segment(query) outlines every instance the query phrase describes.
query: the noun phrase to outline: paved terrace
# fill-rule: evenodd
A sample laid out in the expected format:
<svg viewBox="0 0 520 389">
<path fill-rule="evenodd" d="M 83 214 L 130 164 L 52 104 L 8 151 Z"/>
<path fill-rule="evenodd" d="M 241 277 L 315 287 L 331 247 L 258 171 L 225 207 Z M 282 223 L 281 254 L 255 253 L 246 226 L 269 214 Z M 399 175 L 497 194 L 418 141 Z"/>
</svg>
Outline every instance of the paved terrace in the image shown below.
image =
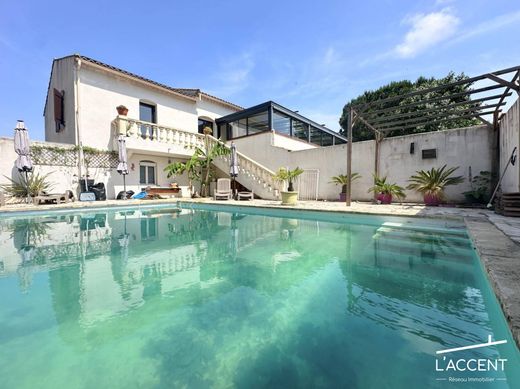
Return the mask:
<svg viewBox="0 0 520 389">
<path fill-rule="evenodd" d="M 433 218 L 463 220 L 466 226 L 503 310 L 517 344 L 520 348 L 520 219 L 511 218 L 498 215 L 486 209 L 446 207 L 430 207 L 414 204 L 405 204 L 379 205 L 368 203 L 354 202 L 350 207 L 346 207 L 344 203 L 336 202 L 312 201 L 302 201 L 296 206 L 282 206 L 279 201 L 258 200 L 248 201 L 217 201 L 209 199 L 181 199 L 175 198 L 156 200 L 109 200 L 101 202 L 75 202 L 66 204 L 50 205 L 9 204 L 4 207 L 0 208 L 0 216 L 21 212 L 47 211 L 73 209 L 87 209 L 125 207 L 138 207 L 143 205 L 189 203 L 236 205 L 267 208 L 274 208 L 368 214 Z"/>
</svg>

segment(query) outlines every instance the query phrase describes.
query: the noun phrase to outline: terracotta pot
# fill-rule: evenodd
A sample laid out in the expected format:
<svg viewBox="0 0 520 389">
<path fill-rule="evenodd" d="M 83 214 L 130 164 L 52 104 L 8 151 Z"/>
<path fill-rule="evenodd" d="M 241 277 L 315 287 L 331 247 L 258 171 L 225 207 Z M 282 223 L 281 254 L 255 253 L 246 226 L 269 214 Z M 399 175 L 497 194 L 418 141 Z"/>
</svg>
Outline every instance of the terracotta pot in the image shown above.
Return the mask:
<svg viewBox="0 0 520 389">
<path fill-rule="evenodd" d="M 391 204 L 392 202 L 392 195 L 390 194 L 385 194 L 381 193 L 379 194 L 378 194 L 376 199 L 382 204 Z"/>
<path fill-rule="evenodd" d="M 282 205 L 296 205 L 297 203 L 298 197 L 298 193 L 297 191 L 293 191 L 289 192 L 282 191 L 281 193 L 282 197 Z"/>
<path fill-rule="evenodd" d="M 122 105 L 118 106 L 117 105 L 116 109 L 119 115 L 127 116 L 128 112 L 128 108 Z"/>
<path fill-rule="evenodd" d="M 430 206 L 438 206 L 440 203 L 441 202 L 439 196 L 431 194 L 424 194 L 423 198 L 424 200 L 425 205 Z"/>
</svg>

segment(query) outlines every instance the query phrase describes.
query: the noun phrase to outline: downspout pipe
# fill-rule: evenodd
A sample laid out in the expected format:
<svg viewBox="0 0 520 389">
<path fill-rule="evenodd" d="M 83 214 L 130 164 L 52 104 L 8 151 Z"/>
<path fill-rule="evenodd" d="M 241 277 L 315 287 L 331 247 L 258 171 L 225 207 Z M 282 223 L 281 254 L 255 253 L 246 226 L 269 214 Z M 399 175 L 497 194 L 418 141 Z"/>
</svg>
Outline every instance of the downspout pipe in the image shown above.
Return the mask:
<svg viewBox="0 0 520 389">
<path fill-rule="evenodd" d="M 79 87 L 80 77 L 79 73 L 81 68 L 82 63 L 80 57 L 75 57 L 74 70 L 74 84 L 75 106 L 75 129 L 76 141 L 75 143 L 78 148 L 79 155 L 78 162 L 78 184 L 82 177 L 82 169 L 84 156 L 83 155 L 82 142 L 80 124 L 80 96 Z"/>
</svg>

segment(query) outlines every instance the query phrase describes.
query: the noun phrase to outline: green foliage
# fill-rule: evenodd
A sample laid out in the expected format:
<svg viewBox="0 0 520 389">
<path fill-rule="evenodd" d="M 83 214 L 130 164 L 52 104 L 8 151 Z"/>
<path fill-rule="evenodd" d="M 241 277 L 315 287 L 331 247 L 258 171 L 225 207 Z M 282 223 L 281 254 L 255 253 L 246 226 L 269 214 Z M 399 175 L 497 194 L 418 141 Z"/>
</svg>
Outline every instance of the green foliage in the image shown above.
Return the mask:
<svg viewBox="0 0 520 389">
<path fill-rule="evenodd" d="M 442 200 L 444 197 L 444 190 L 446 186 L 462 183 L 465 179 L 461 176 L 452 177 L 452 175 L 459 167 L 453 167 L 446 169 L 446 165 L 445 165 L 439 169 L 433 168 L 428 171 L 421 170 L 416 172 L 416 174 L 410 177 L 409 182 L 411 183 L 406 187 L 409 189 L 418 191 L 420 193 L 427 195 L 435 196 Z"/>
<path fill-rule="evenodd" d="M 372 91 L 366 91 L 361 95 L 353 99 L 345 105 L 339 122 L 342 128 L 341 134 L 346 135 L 346 131 L 348 124 L 349 109 L 351 105 L 355 105 L 368 103 L 413 92 L 467 79 L 468 77 L 462 73 L 457 75 L 451 71 L 446 77 L 440 79 L 420 77 L 414 82 L 406 80 L 390 83 Z M 474 119 L 465 119 L 455 118 L 447 122 L 437 123 L 428 123 L 412 129 L 391 131 L 386 135 L 389 137 L 418 133 L 436 131 L 452 128 L 469 126 L 479 124 L 478 120 Z M 420 104 L 405 110 L 397 108 L 393 113 L 412 113 L 427 109 L 438 108 L 444 108 L 449 109 L 450 104 L 465 102 L 471 102 L 470 95 L 466 95 L 425 104 Z M 471 89 L 471 85 L 457 85 L 444 90 L 429 93 L 426 95 L 418 95 L 407 98 L 400 102 L 401 106 L 413 103 L 420 102 L 424 98 L 434 98 L 467 91 Z M 354 125 L 353 132 L 353 141 L 358 141 L 374 139 L 374 133 L 365 124 L 358 120 Z M 376 106 L 379 108 L 389 108 L 395 106 L 396 100 Z M 450 109 L 463 111 L 469 109 L 468 105 L 464 104 Z M 371 113 L 369 109 L 364 115 Z"/>
<path fill-rule="evenodd" d="M 18 180 L 14 180 L 4 175 L 12 184 L 2 185 L 1 187 L 7 194 L 14 197 L 25 198 L 29 196 L 33 197 L 38 195 L 43 192 L 49 191 L 53 186 L 48 182 L 48 178 L 49 174 L 43 175 L 36 173 L 30 173 L 26 176 L 25 174 L 20 174 Z"/>
<path fill-rule="evenodd" d="M 291 192 L 294 191 L 293 184 L 293 180 L 297 177 L 303 173 L 303 169 L 296 167 L 296 168 L 292 170 L 288 169 L 282 167 L 277 171 L 274 177 L 275 180 L 281 182 L 285 182 L 289 185 L 288 186 L 287 190 Z"/>
<path fill-rule="evenodd" d="M 206 133 L 205 148 L 196 147 L 192 156 L 187 162 L 177 162 L 167 165 L 164 169 L 168 178 L 180 175 L 186 172 L 190 181 L 190 187 L 193 180 L 201 183 L 201 192 L 202 196 L 206 196 L 210 181 L 214 174 L 212 166 L 214 160 L 218 157 L 230 154 L 230 149 L 223 143 L 219 141 L 210 146 L 208 135 Z"/>
<path fill-rule="evenodd" d="M 491 182 L 494 176 L 491 172 L 487 171 L 481 171 L 480 174 L 470 179 L 471 189 L 470 191 L 463 192 L 463 193 L 469 203 L 475 203 L 486 204 L 491 196 Z"/>
<path fill-rule="evenodd" d="M 387 183 L 387 177 L 382 177 L 374 176 L 374 186 L 368 189 L 368 192 L 372 192 L 376 194 L 380 194 L 391 195 L 399 199 L 404 199 L 406 196 L 404 192 L 404 188 L 400 186 L 395 183 Z"/>
<path fill-rule="evenodd" d="M 346 191 L 348 183 L 348 175 L 339 174 L 341 175 L 331 177 L 331 179 L 330 183 L 333 183 L 337 185 L 342 185 L 342 193 L 346 193 Z M 353 181 L 362 177 L 357 173 L 352 173 L 352 181 Z"/>
</svg>

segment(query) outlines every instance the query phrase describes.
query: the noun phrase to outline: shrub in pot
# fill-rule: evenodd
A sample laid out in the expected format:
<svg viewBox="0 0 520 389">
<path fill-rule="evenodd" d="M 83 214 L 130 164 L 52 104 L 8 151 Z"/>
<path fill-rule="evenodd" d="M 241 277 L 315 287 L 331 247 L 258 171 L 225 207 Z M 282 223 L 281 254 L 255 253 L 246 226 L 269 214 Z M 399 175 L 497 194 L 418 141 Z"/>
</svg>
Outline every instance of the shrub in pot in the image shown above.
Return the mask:
<svg viewBox="0 0 520 389">
<path fill-rule="evenodd" d="M 449 168 L 445 165 L 440 168 L 432 168 L 429 170 L 423 170 L 417 171 L 415 175 L 411 176 L 409 180 L 410 184 L 406 188 L 423 194 L 423 198 L 426 205 L 436 206 L 445 200 L 444 190 L 447 186 L 462 183 L 464 180 L 462 176 L 451 176 L 459 167 L 453 167 Z"/>
<path fill-rule="evenodd" d="M 406 196 L 404 192 L 404 188 L 400 186 L 395 183 L 387 183 L 387 177 L 380 177 L 374 176 L 374 187 L 369 188 L 368 192 L 372 192 L 376 194 L 376 199 L 382 204 L 391 204 L 394 197 L 398 199 L 404 199 Z"/>
<path fill-rule="evenodd" d="M 340 175 L 332 177 L 330 183 L 333 183 L 337 185 L 341 185 L 342 189 L 339 196 L 339 200 L 343 202 L 346 201 L 346 196 L 348 181 L 348 175 L 346 175 L 340 174 Z M 353 181 L 361 177 L 358 173 L 352 173 L 352 181 Z"/>
<path fill-rule="evenodd" d="M 285 168 L 280 168 L 275 175 L 274 179 L 280 182 L 283 182 L 287 184 L 287 191 L 281 191 L 283 205 L 296 205 L 298 197 L 298 192 L 294 190 L 293 183 L 294 179 L 303 173 L 303 169 L 297 167 L 292 170 Z"/>
<path fill-rule="evenodd" d="M 482 171 L 477 175 L 470 179 L 471 191 L 462 192 L 469 204 L 487 204 L 489 199 L 491 196 L 491 182 L 494 176 L 491 172 L 487 171 Z"/>
</svg>

